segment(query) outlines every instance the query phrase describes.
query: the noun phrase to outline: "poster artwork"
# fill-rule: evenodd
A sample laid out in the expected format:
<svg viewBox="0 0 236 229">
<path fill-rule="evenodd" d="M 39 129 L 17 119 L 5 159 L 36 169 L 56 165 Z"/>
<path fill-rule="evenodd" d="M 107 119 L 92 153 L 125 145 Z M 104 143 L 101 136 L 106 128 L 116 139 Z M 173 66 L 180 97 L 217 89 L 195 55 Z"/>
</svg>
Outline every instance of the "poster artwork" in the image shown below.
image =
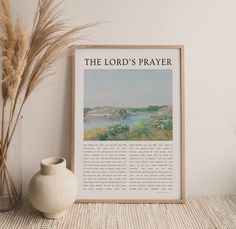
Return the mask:
<svg viewBox="0 0 236 229">
<path fill-rule="evenodd" d="M 75 50 L 74 69 L 75 67 L 74 84 L 73 143 L 72 166 L 77 177 L 79 186 L 78 201 L 83 202 L 157 202 L 183 203 L 184 199 L 183 150 L 183 101 L 182 46 L 87 46 L 77 46 Z"/>
<path fill-rule="evenodd" d="M 158 70 L 129 70 L 85 70 L 84 89 L 84 140 L 87 141 L 171 141 L 173 136 L 172 129 L 172 71 L 168 69 Z"/>
</svg>

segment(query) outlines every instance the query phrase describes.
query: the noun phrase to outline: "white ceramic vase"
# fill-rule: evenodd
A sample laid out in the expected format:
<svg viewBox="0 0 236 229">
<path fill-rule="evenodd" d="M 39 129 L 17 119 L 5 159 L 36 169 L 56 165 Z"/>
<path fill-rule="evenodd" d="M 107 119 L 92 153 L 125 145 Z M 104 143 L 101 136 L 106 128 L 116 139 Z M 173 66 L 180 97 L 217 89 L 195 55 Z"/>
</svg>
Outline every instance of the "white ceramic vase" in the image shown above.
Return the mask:
<svg viewBox="0 0 236 229">
<path fill-rule="evenodd" d="M 29 191 L 28 196 L 30 201 L 34 207 L 42 213 L 44 217 L 52 219 L 56 219 L 65 215 L 67 208 L 71 206 L 74 202 L 76 198 L 77 188 L 77 183 L 74 175 L 71 171 L 66 168 L 66 160 L 63 158 L 49 158 L 41 161 L 41 170 L 34 175 L 31 180 L 29 186 Z"/>
</svg>

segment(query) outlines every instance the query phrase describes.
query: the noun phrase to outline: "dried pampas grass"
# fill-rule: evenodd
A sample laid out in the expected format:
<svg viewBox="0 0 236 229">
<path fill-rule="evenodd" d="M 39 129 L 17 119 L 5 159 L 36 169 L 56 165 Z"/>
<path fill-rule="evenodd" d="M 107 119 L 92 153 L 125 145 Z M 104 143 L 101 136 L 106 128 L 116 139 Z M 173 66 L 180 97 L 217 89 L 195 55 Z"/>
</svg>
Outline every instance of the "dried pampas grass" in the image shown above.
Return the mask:
<svg viewBox="0 0 236 229">
<path fill-rule="evenodd" d="M 62 12 L 59 8 L 62 2 L 57 3 L 55 0 L 38 0 L 38 4 L 34 19 L 32 31 L 29 35 L 26 30 L 20 18 L 14 25 L 12 18 L 11 11 L 11 6 L 9 0 L 0 0 L 0 57 L 2 72 L 1 91 L 2 89 L 2 122 L 0 144 L 0 177 L 2 178 L 0 184 L 0 195 L 4 193 L 4 190 L 8 190 L 9 196 L 16 195 L 14 184 L 7 169 L 7 153 L 24 104 L 32 93 L 44 79 L 48 75 L 49 71 L 60 58 L 65 54 L 66 48 L 79 38 L 76 37 L 81 31 L 96 24 L 89 24 L 69 29 L 66 25 L 65 21 L 60 19 Z M 4 133 L 4 121 L 9 120 L 7 129 Z M 5 117 L 6 110 L 9 106 L 9 117 Z M 19 100 L 20 94 L 23 99 Z M 20 107 L 17 106 L 20 100 Z"/>
<path fill-rule="evenodd" d="M 28 38 L 22 22 L 18 19 L 13 32 L 13 40 L 11 49 L 10 53 L 7 51 L 5 52 L 6 56 L 3 56 L 2 68 L 4 69 L 3 74 L 4 76 L 2 81 L 4 86 L 3 86 L 6 93 L 4 98 L 7 100 L 8 98 L 13 101 L 15 98 L 21 81 L 21 77 L 26 64 L 27 51 L 29 47 L 28 42 Z"/>
</svg>

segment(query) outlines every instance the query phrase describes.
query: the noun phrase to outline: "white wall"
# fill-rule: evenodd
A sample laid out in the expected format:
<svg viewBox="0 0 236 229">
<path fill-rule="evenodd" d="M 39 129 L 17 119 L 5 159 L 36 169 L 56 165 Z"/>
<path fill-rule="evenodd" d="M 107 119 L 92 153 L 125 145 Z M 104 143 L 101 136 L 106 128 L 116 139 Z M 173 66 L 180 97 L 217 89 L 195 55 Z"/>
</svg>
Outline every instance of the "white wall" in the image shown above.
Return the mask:
<svg viewBox="0 0 236 229">
<path fill-rule="evenodd" d="M 91 0 L 68 0 L 64 2 L 65 17 L 72 18 L 71 25 L 75 25 L 97 21 L 107 21 L 84 34 L 88 39 L 93 40 L 82 43 L 109 44 L 185 44 L 185 73 L 186 105 L 186 187 L 187 195 L 199 194 L 236 193 L 236 54 L 236 16 L 235 12 L 236 0 L 204 0 L 199 1 L 191 0 Z M 60 62 L 55 70 L 55 76 L 46 81 L 42 88 L 36 91 L 25 106 L 24 115 L 24 188 L 26 192 L 29 179 L 39 168 L 39 162 L 46 157 L 56 155 L 61 155 L 69 159 L 70 139 L 70 129 L 71 103 L 70 99 L 71 81 L 71 70 L 69 61 L 65 59 Z M 23 15 L 29 26 L 32 21 L 32 17 L 37 1 L 27 0 L 12 0 L 15 15 Z"/>
</svg>

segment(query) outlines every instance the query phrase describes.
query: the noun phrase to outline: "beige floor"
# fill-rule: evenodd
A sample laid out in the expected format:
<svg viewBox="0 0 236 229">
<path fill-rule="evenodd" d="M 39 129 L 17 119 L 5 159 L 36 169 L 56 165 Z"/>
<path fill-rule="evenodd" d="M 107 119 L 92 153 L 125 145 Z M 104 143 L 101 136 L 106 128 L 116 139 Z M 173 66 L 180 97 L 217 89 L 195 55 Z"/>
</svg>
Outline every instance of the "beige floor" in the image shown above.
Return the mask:
<svg viewBox="0 0 236 229">
<path fill-rule="evenodd" d="M 164 204 L 132 204 L 76 204 L 68 211 L 66 216 L 64 219 L 56 220 L 48 220 L 43 218 L 38 212 L 34 210 L 25 198 L 22 209 L 6 213 L 0 213 L 0 229 L 36 229 L 56 228 L 75 229 L 79 228 L 84 229 L 114 228 L 125 229 L 167 229 L 203 229 L 236 229 L 236 195 L 229 195 L 227 196 L 211 196 L 189 197 L 184 205 L 178 204 L 175 205 L 171 204 L 168 205 Z"/>
</svg>

